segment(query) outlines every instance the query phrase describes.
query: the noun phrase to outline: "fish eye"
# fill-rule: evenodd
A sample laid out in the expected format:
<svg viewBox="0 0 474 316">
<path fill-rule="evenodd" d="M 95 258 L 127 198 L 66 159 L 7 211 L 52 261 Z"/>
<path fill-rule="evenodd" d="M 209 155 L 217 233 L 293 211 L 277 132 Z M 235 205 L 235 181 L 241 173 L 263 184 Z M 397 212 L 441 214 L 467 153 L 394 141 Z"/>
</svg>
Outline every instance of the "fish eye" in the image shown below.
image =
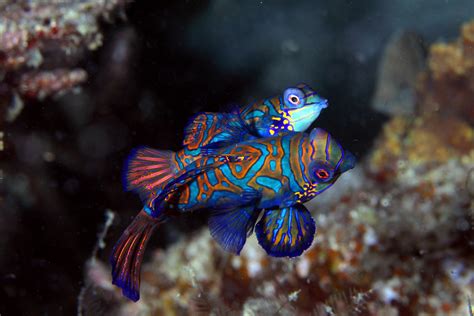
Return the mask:
<svg viewBox="0 0 474 316">
<path fill-rule="evenodd" d="M 317 173 L 315 173 L 318 178 L 322 180 L 327 180 L 330 176 L 329 172 L 326 170 L 322 168 L 319 169 L 315 172 Z"/>
<path fill-rule="evenodd" d="M 304 96 L 305 96 L 303 91 L 297 88 L 289 88 L 284 91 L 283 97 L 284 105 L 288 108 L 298 108 L 304 105 L 305 101 Z"/>
<path fill-rule="evenodd" d="M 293 94 L 291 94 L 288 96 L 288 100 L 291 104 L 295 105 L 299 105 L 300 103 L 301 102 L 299 97 Z"/>
<path fill-rule="evenodd" d="M 313 175 L 313 179 L 317 182 L 325 183 L 330 181 L 334 178 L 335 174 L 333 169 L 328 163 L 324 162 L 314 162 L 314 163 L 311 168 Z"/>
</svg>

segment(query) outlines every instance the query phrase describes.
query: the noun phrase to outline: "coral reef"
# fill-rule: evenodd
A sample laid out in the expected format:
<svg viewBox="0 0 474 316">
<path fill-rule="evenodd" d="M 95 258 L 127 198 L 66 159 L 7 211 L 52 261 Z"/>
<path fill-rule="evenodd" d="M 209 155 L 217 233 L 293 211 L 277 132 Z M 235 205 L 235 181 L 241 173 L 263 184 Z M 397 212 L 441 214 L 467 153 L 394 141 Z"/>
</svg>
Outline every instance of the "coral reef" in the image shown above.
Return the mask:
<svg viewBox="0 0 474 316">
<path fill-rule="evenodd" d="M 102 35 L 99 25 L 100 20 L 110 19 L 122 12 L 127 0 L 102 1 L 83 1 L 79 2 L 69 1 L 1 1 L 0 6 L 0 108 L 7 113 L 6 117 L 10 122 L 19 114 L 20 108 L 18 98 L 33 99 L 40 99 L 70 90 L 87 80 L 87 73 L 79 64 L 89 50 L 94 50 L 102 45 Z"/>
<path fill-rule="evenodd" d="M 450 160 L 465 156 L 473 156 L 474 131 L 468 123 L 460 119 L 453 117 L 430 116 L 422 115 L 414 118 L 403 116 L 396 116 L 389 121 L 384 127 L 383 134 L 377 142 L 377 148 L 370 157 L 370 162 L 369 169 L 378 176 L 380 181 L 383 178 L 402 176 L 397 168 L 404 165 L 417 166 L 423 166 L 430 163 L 438 164 L 441 163 L 446 163 Z"/>
<path fill-rule="evenodd" d="M 442 43 L 432 45 L 429 51 L 429 57 L 428 68 L 418 83 L 419 105 L 420 109 L 423 113 L 432 114 L 451 115 L 460 117 L 467 120 L 469 124 L 474 124 L 474 107 L 472 101 L 474 98 L 474 20 L 463 25 L 461 29 L 461 37 L 455 42 L 446 44 Z"/>
</svg>

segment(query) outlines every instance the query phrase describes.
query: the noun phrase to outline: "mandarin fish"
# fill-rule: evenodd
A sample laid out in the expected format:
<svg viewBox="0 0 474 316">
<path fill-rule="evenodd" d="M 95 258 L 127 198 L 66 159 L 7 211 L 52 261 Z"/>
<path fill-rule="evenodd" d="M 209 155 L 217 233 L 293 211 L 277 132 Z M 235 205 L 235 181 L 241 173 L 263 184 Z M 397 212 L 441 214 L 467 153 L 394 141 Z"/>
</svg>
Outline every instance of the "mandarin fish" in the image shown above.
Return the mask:
<svg viewBox="0 0 474 316">
<path fill-rule="evenodd" d="M 151 193 L 163 187 L 177 172 L 205 154 L 236 143 L 261 137 L 276 136 L 281 133 L 290 131 L 303 132 L 316 120 L 322 110 L 328 106 L 328 101 L 320 97 L 307 85 L 302 83 L 284 90 L 282 94 L 253 103 L 229 113 L 213 113 L 207 112 L 198 114 L 185 128 L 184 148 L 176 153 L 159 151 L 143 147 L 135 149 L 128 159 L 124 181 L 125 186 L 128 191 L 136 191 L 141 197 L 145 201 Z"/>
<path fill-rule="evenodd" d="M 123 294 L 134 301 L 139 300 L 140 268 L 146 243 L 154 229 L 171 217 L 192 212 L 208 216 L 208 225 L 212 236 L 223 249 L 235 254 L 239 254 L 246 240 L 255 230 L 258 242 L 271 257 L 295 257 L 301 255 L 312 243 L 316 230 L 315 223 L 310 213 L 303 204 L 331 187 L 341 174 L 354 167 L 355 157 L 324 130 L 316 128 L 310 134 L 289 132 L 276 136 L 244 141 L 218 150 L 210 154 L 205 154 L 175 174 L 172 180 L 148 197 L 142 210 L 124 232 L 115 246 L 110 259 L 114 284 L 122 288 Z M 261 220 L 256 222 L 262 212 Z"/>
</svg>

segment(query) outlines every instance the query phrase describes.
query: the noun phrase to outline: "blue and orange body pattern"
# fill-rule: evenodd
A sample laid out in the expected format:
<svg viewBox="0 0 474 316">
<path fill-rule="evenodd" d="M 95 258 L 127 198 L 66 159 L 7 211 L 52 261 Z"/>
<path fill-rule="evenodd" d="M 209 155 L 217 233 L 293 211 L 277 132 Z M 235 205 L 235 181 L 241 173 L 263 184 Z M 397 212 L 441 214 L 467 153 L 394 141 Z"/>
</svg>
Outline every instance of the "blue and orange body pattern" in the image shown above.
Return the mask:
<svg viewBox="0 0 474 316">
<path fill-rule="evenodd" d="M 316 231 L 316 224 L 303 204 L 331 187 L 340 175 L 354 166 L 356 159 L 323 129 L 315 129 L 309 134 L 278 128 L 276 132 L 270 132 L 270 124 L 266 123 L 267 136 L 263 133 L 241 136 L 244 140 L 233 139 L 234 143 L 222 142 L 218 136 L 226 131 L 214 132 L 213 137 L 199 137 L 197 143 L 201 146 L 194 148 L 200 153 L 186 162 L 177 162 L 178 153 L 142 148 L 133 152 L 125 170 L 128 182 L 140 174 L 146 180 L 127 187 L 139 192 L 144 202 L 144 207 L 125 231 L 115 245 L 111 258 L 113 283 L 122 288 L 124 295 L 136 302 L 139 298 L 140 268 L 146 243 L 155 228 L 173 216 L 191 212 L 208 216 L 208 224 L 212 237 L 227 251 L 239 254 L 248 236 L 255 230 L 258 241 L 269 255 L 277 257 L 297 257 L 311 245 Z M 156 181 L 157 177 L 166 179 L 151 188 L 139 189 L 147 184 L 147 178 Z M 150 172 L 147 166 L 159 166 L 160 175 Z M 208 146 L 213 143 L 218 146 Z"/>
<path fill-rule="evenodd" d="M 317 119 L 321 111 L 328 106 L 327 100 L 322 98 L 308 85 L 301 83 L 296 86 L 285 89 L 281 94 L 265 99 L 257 101 L 228 113 L 215 113 L 207 112 L 196 115 L 185 128 L 185 134 L 183 144 L 184 148 L 178 152 L 160 151 L 142 147 L 134 150 L 127 161 L 124 185 L 128 191 L 135 191 L 145 200 L 154 192 L 158 190 L 182 169 L 201 157 L 201 154 L 244 141 L 263 137 L 274 136 L 287 131 L 303 132 Z"/>
</svg>

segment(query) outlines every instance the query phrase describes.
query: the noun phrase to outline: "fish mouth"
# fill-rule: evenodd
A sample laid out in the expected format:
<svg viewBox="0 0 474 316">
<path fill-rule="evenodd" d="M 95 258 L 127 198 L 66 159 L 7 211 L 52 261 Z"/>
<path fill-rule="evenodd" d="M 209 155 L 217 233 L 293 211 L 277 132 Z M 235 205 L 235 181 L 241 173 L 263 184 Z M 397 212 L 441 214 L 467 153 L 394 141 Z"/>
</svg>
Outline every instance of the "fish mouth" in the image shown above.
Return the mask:
<svg viewBox="0 0 474 316">
<path fill-rule="evenodd" d="M 302 107 L 297 109 L 288 110 L 287 112 L 290 119 L 292 127 L 293 125 L 293 130 L 297 132 L 302 132 L 306 130 L 318 117 L 322 109 L 327 107 L 327 100 L 322 100 L 318 102 L 309 103 Z"/>
<path fill-rule="evenodd" d="M 309 103 L 302 107 L 297 109 L 288 110 L 288 114 L 292 117 L 292 121 L 295 122 L 299 122 L 304 121 L 310 119 L 314 116 L 313 120 L 317 118 L 318 117 L 321 110 L 328 107 L 328 101 L 326 100 L 322 100 L 324 101 Z"/>
<path fill-rule="evenodd" d="M 320 98 L 318 101 L 309 103 L 306 103 L 305 106 L 317 104 L 321 109 L 327 108 L 328 106 L 328 100 Z"/>
<path fill-rule="evenodd" d="M 302 115 L 298 115 L 301 109 L 295 109 L 297 110 L 292 110 L 288 111 L 290 116 L 292 117 L 292 121 L 296 123 L 297 122 L 305 121 L 306 120 L 311 118 L 315 116 L 316 113 L 312 111 Z"/>
</svg>

